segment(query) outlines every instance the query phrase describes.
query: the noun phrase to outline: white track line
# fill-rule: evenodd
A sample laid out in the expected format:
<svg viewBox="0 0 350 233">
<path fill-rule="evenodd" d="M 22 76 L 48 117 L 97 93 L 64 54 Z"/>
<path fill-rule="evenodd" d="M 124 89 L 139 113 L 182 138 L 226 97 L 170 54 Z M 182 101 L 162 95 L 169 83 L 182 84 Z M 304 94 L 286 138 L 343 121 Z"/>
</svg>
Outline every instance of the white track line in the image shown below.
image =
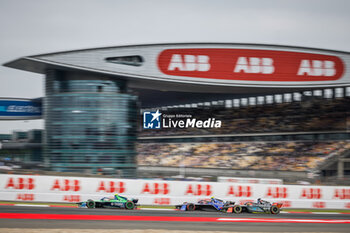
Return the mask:
<svg viewBox="0 0 350 233">
<path fill-rule="evenodd" d="M 266 219 L 242 218 L 218 218 L 217 221 L 232 222 L 257 222 L 276 223 L 344 223 L 349 224 L 350 222 L 350 220 L 340 219 L 342 220 L 328 219 L 270 219 L 264 218 Z"/>
<path fill-rule="evenodd" d="M 334 212 L 310 212 L 313 214 L 340 214 L 342 213 Z"/>
<path fill-rule="evenodd" d="M 163 211 L 176 211 L 176 209 L 168 209 L 154 208 L 140 208 L 140 210 L 148 210 Z"/>
<path fill-rule="evenodd" d="M 22 206 L 27 207 L 51 207 L 48 205 L 40 205 L 26 204 L 15 204 L 15 206 L 20 206 L 24 207 Z"/>
</svg>

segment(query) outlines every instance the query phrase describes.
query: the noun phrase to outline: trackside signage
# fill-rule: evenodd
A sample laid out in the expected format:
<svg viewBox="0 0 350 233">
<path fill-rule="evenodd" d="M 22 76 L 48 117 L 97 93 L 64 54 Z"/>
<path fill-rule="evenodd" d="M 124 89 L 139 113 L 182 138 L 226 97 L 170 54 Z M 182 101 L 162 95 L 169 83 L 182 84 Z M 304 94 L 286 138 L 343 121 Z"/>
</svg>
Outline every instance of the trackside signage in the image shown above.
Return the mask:
<svg viewBox="0 0 350 233">
<path fill-rule="evenodd" d="M 162 73 L 169 75 L 213 79 L 252 81 L 285 82 L 333 81 L 340 79 L 344 72 L 344 64 L 340 57 L 322 54 L 301 52 L 248 49 L 235 49 L 203 48 L 201 49 L 168 49 L 161 52 L 158 57 L 158 67 Z"/>
<path fill-rule="evenodd" d="M 77 202 L 89 199 L 98 199 L 107 196 L 111 196 L 116 193 L 132 198 L 138 198 L 140 204 L 174 205 L 184 202 L 195 202 L 201 199 L 206 199 L 212 196 L 226 200 L 234 201 L 241 204 L 247 201 L 254 201 L 258 198 L 262 198 L 270 201 L 278 201 L 284 203 L 284 207 L 301 208 L 319 208 L 350 209 L 350 186 L 314 186 L 292 185 L 263 184 L 249 183 L 213 182 L 177 181 L 120 179 L 102 178 L 64 177 L 54 176 L 6 175 L 2 174 L 0 177 L 0 200 L 15 201 L 35 201 L 58 202 Z"/>
<path fill-rule="evenodd" d="M 38 119 L 42 117 L 42 107 L 40 102 L 37 102 L 29 100 L 17 100 L 9 99 L 0 99 L 0 119 L 11 119 L 9 120 L 18 119 Z"/>
</svg>

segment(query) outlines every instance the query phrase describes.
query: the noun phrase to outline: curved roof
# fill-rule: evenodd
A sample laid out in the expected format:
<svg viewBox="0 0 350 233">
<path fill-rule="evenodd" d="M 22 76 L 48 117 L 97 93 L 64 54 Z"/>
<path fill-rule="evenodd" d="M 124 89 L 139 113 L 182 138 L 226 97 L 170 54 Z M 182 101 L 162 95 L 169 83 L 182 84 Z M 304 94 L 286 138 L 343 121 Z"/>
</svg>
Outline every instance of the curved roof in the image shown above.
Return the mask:
<svg viewBox="0 0 350 233">
<path fill-rule="evenodd" d="M 51 68 L 86 71 L 104 75 L 109 75 L 128 80 L 130 88 L 149 89 L 161 91 L 216 93 L 261 93 L 280 92 L 288 89 L 308 89 L 335 86 L 344 86 L 350 84 L 350 73 L 346 67 L 350 67 L 350 53 L 338 51 L 298 47 L 271 45 L 245 44 L 199 43 L 184 43 L 180 44 L 158 44 L 122 46 L 70 51 L 23 57 L 5 64 L 5 66 L 38 73 L 42 73 Z"/>
</svg>

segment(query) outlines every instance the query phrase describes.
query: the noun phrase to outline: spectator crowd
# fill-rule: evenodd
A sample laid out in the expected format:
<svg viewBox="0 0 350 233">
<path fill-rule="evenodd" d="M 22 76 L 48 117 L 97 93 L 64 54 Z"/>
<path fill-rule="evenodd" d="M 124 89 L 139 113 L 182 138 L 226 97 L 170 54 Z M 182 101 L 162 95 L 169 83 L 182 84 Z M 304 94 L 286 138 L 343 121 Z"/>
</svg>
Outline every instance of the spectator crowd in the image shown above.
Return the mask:
<svg viewBox="0 0 350 233">
<path fill-rule="evenodd" d="M 167 128 L 156 130 L 146 130 L 140 129 L 139 136 L 160 136 L 183 135 L 233 134 L 256 133 L 281 132 L 333 131 L 346 131 L 349 120 L 350 99 L 347 97 L 336 99 L 312 99 L 304 101 L 296 102 L 278 103 L 266 105 L 252 105 L 236 108 L 212 107 L 169 109 L 161 113 L 171 115 L 177 114 L 190 115 L 194 118 L 201 120 L 206 120 L 209 118 L 214 118 L 223 122 L 221 128 L 211 128 L 207 129 L 201 128 Z"/>
<path fill-rule="evenodd" d="M 139 143 L 137 146 L 138 158 L 138 165 L 145 166 L 187 167 L 208 168 L 243 169 L 260 170 L 302 171 L 308 171 L 314 169 L 328 158 L 339 154 L 350 148 L 350 141 L 342 141 L 303 142 L 244 142 L 216 143 Z"/>
</svg>

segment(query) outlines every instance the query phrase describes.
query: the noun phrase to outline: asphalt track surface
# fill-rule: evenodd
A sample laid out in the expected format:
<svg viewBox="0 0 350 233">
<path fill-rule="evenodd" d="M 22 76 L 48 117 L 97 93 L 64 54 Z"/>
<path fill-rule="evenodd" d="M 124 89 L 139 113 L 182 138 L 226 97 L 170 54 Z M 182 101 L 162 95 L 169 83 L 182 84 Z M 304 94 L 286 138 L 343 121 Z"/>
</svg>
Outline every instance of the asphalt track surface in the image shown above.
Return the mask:
<svg viewBox="0 0 350 233">
<path fill-rule="evenodd" d="M 218 212 L 191 212 L 160 210 L 129 210 L 105 209 L 56 208 L 54 207 L 48 208 L 38 207 L 6 206 L 0 206 L 0 228 L 16 228 L 39 229 L 156 229 L 198 231 L 219 231 L 242 232 L 350 232 L 350 223 L 302 223 L 260 222 L 243 222 L 239 220 L 267 219 L 267 221 L 274 221 L 279 219 L 286 220 L 325 220 L 336 221 L 344 220 L 350 222 L 350 214 L 286 214 L 282 213 L 277 215 L 265 214 L 252 214 L 242 213 L 238 215 Z M 7 216 L 27 216 L 44 216 L 45 219 L 26 219 L 6 217 Z M 62 216 L 62 219 L 46 219 L 46 216 Z M 219 219 L 223 219 L 221 222 L 212 222 L 206 219 Z M 70 219 L 71 216 L 80 218 L 77 220 Z M 226 219 L 236 219 L 233 222 L 224 220 Z M 115 220 L 119 218 L 128 220 Z M 169 221 L 165 219 L 177 219 Z M 100 219 L 101 220 L 91 220 L 89 219 Z M 104 220 L 109 218 L 114 220 Z M 203 219 L 202 221 L 197 219 Z"/>
</svg>

